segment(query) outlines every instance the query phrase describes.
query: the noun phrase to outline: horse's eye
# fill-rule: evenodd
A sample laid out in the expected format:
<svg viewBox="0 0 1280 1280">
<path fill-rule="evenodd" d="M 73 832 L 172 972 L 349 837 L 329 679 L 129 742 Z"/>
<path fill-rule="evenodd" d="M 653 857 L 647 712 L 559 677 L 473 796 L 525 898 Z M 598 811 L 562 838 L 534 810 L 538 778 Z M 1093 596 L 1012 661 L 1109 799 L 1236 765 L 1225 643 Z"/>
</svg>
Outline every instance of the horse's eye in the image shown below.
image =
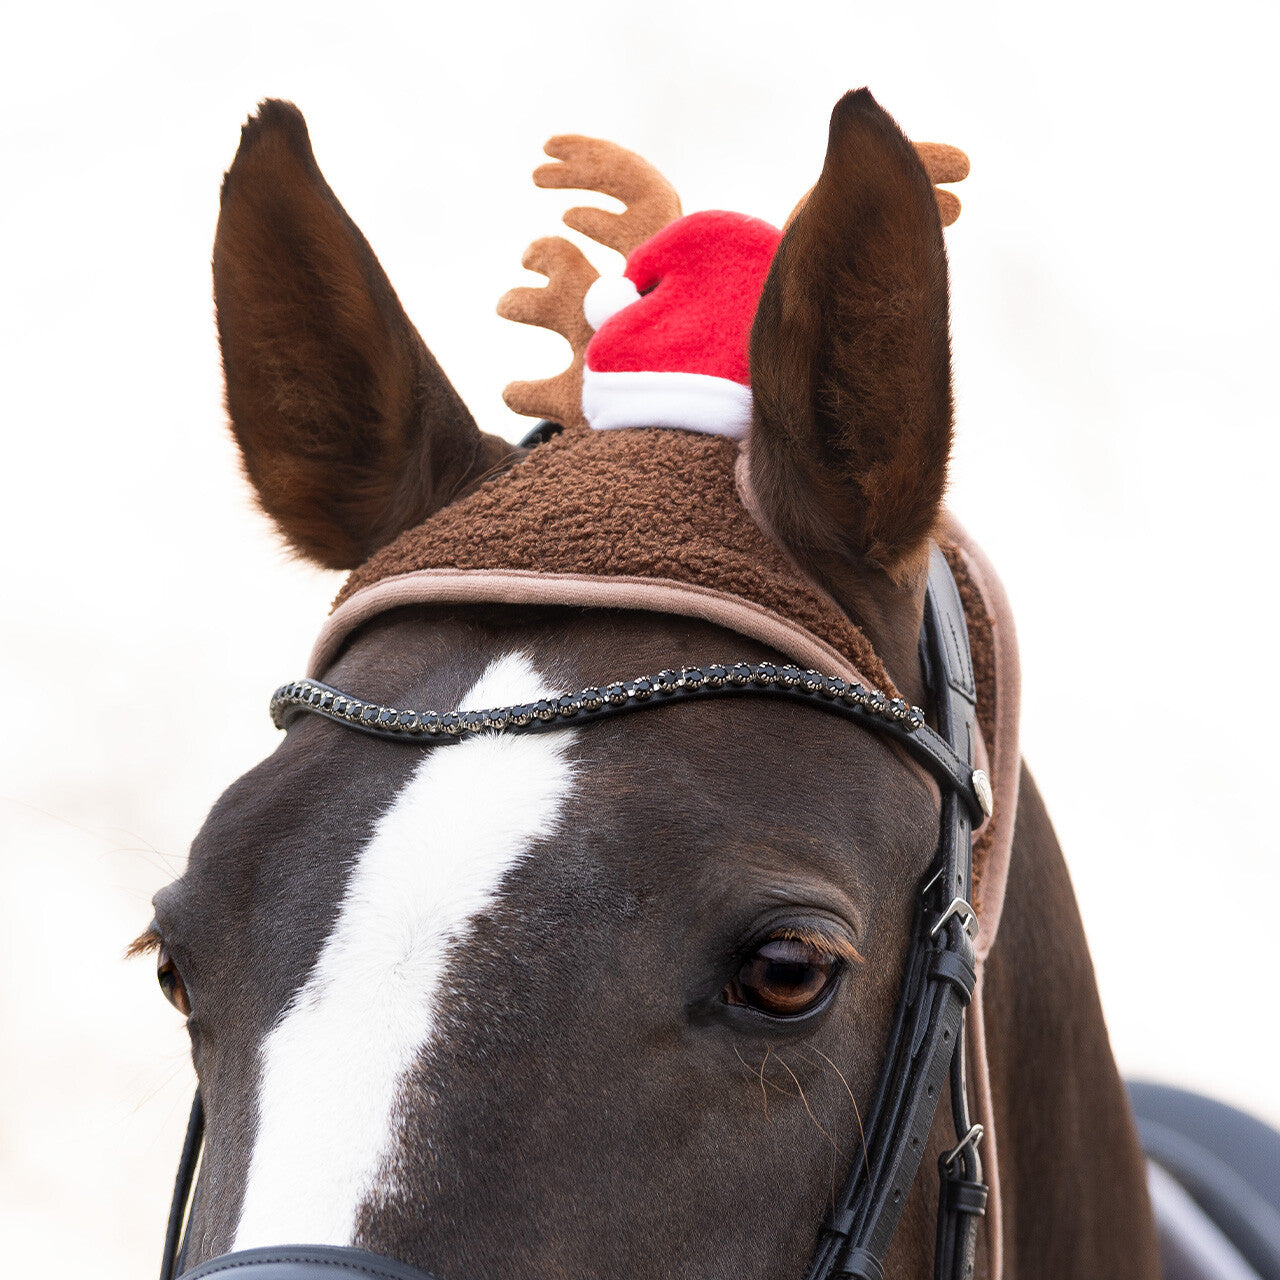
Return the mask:
<svg viewBox="0 0 1280 1280">
<path fill-rule="evenodd" d="M 157 979 L 161 989 L 167 1000 L 185 1017 L 191 1014 L 191 1004 L 185 985 L 171 956 L 167 947 L 162 946 L 158 952 L 157 963 Z"/>
<path fill-rule="evenodd" d="M 841 966 L 839 957 L 807 941 L 787 938 L 772 938 L 763 943 L 741 966 L 735 978 L 726 987 L 725 998 L 728 1003 L 749 1006 L 776 1017 L 795 1016 L 806 1012 L 818 1003 L 836 978 Z"/>
</svg>

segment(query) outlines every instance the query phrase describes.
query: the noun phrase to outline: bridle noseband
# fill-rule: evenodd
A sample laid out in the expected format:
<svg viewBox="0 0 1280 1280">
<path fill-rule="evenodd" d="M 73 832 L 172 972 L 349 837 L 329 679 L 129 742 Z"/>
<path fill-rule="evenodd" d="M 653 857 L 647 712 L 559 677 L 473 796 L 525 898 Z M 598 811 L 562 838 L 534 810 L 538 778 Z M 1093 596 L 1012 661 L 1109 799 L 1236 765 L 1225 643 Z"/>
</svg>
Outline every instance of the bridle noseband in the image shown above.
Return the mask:
<svg viewBox="0 0 1280 1280">
<path fill-rule="evenodd" d="M 550 731 L 670 703 L 730 695 L 784 697 L 839 714 L 903 745 L 940 783 L 942 802 L 938 853 L 918 897 L 900 999 L 865 1126 L 865 1161 L 856 1161 L 838 1198 L 824 1219 L 806 1280 L 884 1280 L 883 1260 L 915 1179 L 943 1092 L 949 1092 L 956 1137 L 955 1147 L 941 1157 L 934 1280 L 965 1280 L 973 1273 L 978 1223 L 988 1200 L 978 1150 L 983 1127 L 970 1121 L 965 1073 L 964 1016 L 976 982 L 974 943 L 978 920 L 971 904 L 973 824 L 992 812 L 990 783 L 974 766 L 977 696 L 964 613 L 951 569 L 937 547 L 932 550 L 920 651 L 935 710 L 936 731 L 920 709 L 855 683 L 788 665 L 743 663 L 680 669 L 518 706 L 441 713 L 400 710 L 356 698 L 315 681 L 303 680 L 278 689 L 271 701 L 272 720 L 282 729 L 298 713 L 311 713 L 379 737 L 424 746 L 442 745 L 480 734 Z M 302 1245 L 240 1251 L 212 1259 L 184 1275 L 192 1278 L 234 1273 L 241 1280 L 351 1280 L 432 1280 L 422 1272 L 356 1248 Z M 186 1244 L 182 1239 L 203 1135 L 203 1111 L 197 1091 L 177 1176 L 160 1279 L 171 1280 L 181 1271 Z"/>
</svg>

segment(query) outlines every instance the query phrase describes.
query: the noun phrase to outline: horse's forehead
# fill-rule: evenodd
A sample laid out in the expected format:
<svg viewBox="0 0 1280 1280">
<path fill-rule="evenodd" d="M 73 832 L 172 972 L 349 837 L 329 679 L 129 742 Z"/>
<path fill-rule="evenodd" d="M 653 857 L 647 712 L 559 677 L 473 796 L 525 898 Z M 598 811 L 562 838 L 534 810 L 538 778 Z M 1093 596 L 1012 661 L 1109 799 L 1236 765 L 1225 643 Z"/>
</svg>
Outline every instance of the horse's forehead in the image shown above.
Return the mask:
<svg viewBox="0 0 1280 1280">
<path fill-rule="evenodd" d="M 805 708 L 748 699 L 734 704 L 687 705 L 550 737 L 561 740 L 588 785 L 565 790 L 576 831 L 595 837 L 598 854 L 607 855 L 610 834 L 625 835 L 631 848 L 664 841 L 662 867 L 673 868 L 680 846 L 699 856 L 713 851 L 726 869 L 735 857 L 748 865 L 893 840 L 904 800 L 928 817 L 933 804 L 916 805 L 919 782 L 876 736 Z M 503 737 L 488 753 L 459 752 L 460 743 L 426 749 L 387 743 L 315 719 L 298 720 L 280 750 L 223 794 L 195 850 L 220 879 L 236 859 L 268 858 L 286 876 L 292 859 L 310 878 L 324 859 L 345 866 L 393 806 L 412 803 L 417 777 L 452 777 L 455 789 L 434 804 L 448 802 L 460 847 L 478 827 L 520 807 L 527 790 L 522 773 L 525 744 L 549 735 Z M 512 704 L 669 665 L 692 644 L 707 658 L 766 656 L 761 647 L 708 626 L 701 630 L 653 616 L 562 619 L 520 631 L 429 615 L 392 617 L 359 638 L 328 677 L 340 687 L 371 700 L 440 710 Z M 551 859 L 545 870 L 550 881 L 562 867 Z"/>
</svg>

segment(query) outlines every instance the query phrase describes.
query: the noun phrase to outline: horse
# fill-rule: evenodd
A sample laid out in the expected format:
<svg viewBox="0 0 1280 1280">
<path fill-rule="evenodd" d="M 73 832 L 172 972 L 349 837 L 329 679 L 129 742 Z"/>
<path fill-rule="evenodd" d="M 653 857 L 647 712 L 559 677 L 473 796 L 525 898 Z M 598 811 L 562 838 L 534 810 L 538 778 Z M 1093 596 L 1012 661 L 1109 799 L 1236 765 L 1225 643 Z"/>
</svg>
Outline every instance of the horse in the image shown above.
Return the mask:
<svg viewBox="0 0 1280 1280">
<path fill-rule="evenodd" d="M 806 1274 L 847 1179 L 871 1174 L 877 1082 L 891 1044 L 944 813 L 962 809 L 896 738 L 790 698 L 704 698 L 542 733 L 505 733 L 493 715 L 463 740 L 425 748 L 349 730 L 331 715 L 295 715 L 277 749 L 218 798 L 135 951 L 155 951 L 162 991 L 186 1018 L 200 1091 L 203 1152 L 181 1265 L 294 1245 L 360 1252 L 358 1274 L 467 1280 L 697 1276 L 705 1280 L 781 1280 Z M 282 703 L 356 694 L 354 719 L 399 708 L 555 707 L 564 693 L 659 669 L 779 672 L 794 658 L 763 609 L 723 611 L 697 582 L 663 586 L 670 608 L 603 577 L 598 594 L 538 595 L 536 569 L 467 569 L 505 592 L 405 597 L 403 549 L 415 529 L 448 529 L 452 551 L 420 573 L 449 575 L 458 545 L 481 558 L 504 521 L 520 518 L 523 477 L 551 476 L 573 507 L 523 510 L 530 556 L 548 542 L 607 559 L 631 553 L 578 518 L 592 499 L 603 523 L 640 483 L 637 458 L 659 457 L 644 482 L 682 502 L 685 459 L 749 459 L 749 502 L 761 541 L 832 618 L 865 639 L 856 668 L 935 726 L 941 713 L 927 632 L 953 430 L 944 204 L 923 153 L 864 89 L 836 104 L 822 174 L 772 250 L 749 330 L 750 417 L 740 441 L 659 427 L 543 433 L 520 447 L 480 430 L 407 316 L 371 248 L 323 178 L 298 109 L 268 100 L 247 123 L 223 189 L 212 267 L 230 423 L 258 501 L 291 546 L 314 564 L 358 572 L 305 688 L 289 687 Z M 1066 864 L 1035 782 L 1016 754 L 994 808 L 1009 821 L 1007 866 L 970 917 L 942 923 L 963 945 L 998 915 L 966 1013 L 970 1095 L 985 1124 L 986 1210 L 961 1273 L 1003 1279 L 1161 1274 L 1143 1156 L 1112 1052 Z M 826 1274 L 912 1280 L 934 1273 L 940 1178 L 975 1130 L 956 1140 L 945 1105 L 926 1115 L 917 1166 L 886 1249 Z M 582 298 L 594 273 L 544 241 L 530 259 L 553 283 L 507 299 L 510 313 Z M 624 214 L 607 215 L 623 249 L 647 239 L 672 213 L 625 165 Z M 602 189 L 590 146 L 569 140 L 570 169 L 545 184 Z M 546 413 L 562 425 L 579 411 L 583 361 L 576 347 L 573 395 L 555 383 Z M 363 589 L 378 588 L 378 608 L 351 612 Z"/>
</svg>

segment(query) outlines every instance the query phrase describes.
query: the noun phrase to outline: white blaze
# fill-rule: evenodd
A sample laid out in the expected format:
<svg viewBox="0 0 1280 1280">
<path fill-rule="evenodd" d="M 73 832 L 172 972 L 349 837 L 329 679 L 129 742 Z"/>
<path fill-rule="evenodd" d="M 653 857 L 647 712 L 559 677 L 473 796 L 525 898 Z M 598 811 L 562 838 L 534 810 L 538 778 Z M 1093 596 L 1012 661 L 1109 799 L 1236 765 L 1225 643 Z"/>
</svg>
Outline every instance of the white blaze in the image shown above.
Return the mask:
<svg viewBox="0 0 1280 1280">
<path fill-rule="evenodd" d="M 378 822 L 350 877 L 334 927 L 309 977 L 262 1045 L 257 1129 L 234 1248 L 290 1243 L 351 1244 L 358 1207 L 373 1193 L 392 1190 L 381 1183 L 398 1137 L 397 1103 L 407 1072 L 434 1035 L 439 987 L 447 961 L 474 917 L 494 903 L 503 878 L 536 841 L 554 831 L 572 782 L 568 731 L 545 734 L 482 737 L 426 751 L 413 776 Z M 460 704 L 469 709 L 532 701 L 551 693 L 524 654 L 496 659 Z"/>
</svg>

